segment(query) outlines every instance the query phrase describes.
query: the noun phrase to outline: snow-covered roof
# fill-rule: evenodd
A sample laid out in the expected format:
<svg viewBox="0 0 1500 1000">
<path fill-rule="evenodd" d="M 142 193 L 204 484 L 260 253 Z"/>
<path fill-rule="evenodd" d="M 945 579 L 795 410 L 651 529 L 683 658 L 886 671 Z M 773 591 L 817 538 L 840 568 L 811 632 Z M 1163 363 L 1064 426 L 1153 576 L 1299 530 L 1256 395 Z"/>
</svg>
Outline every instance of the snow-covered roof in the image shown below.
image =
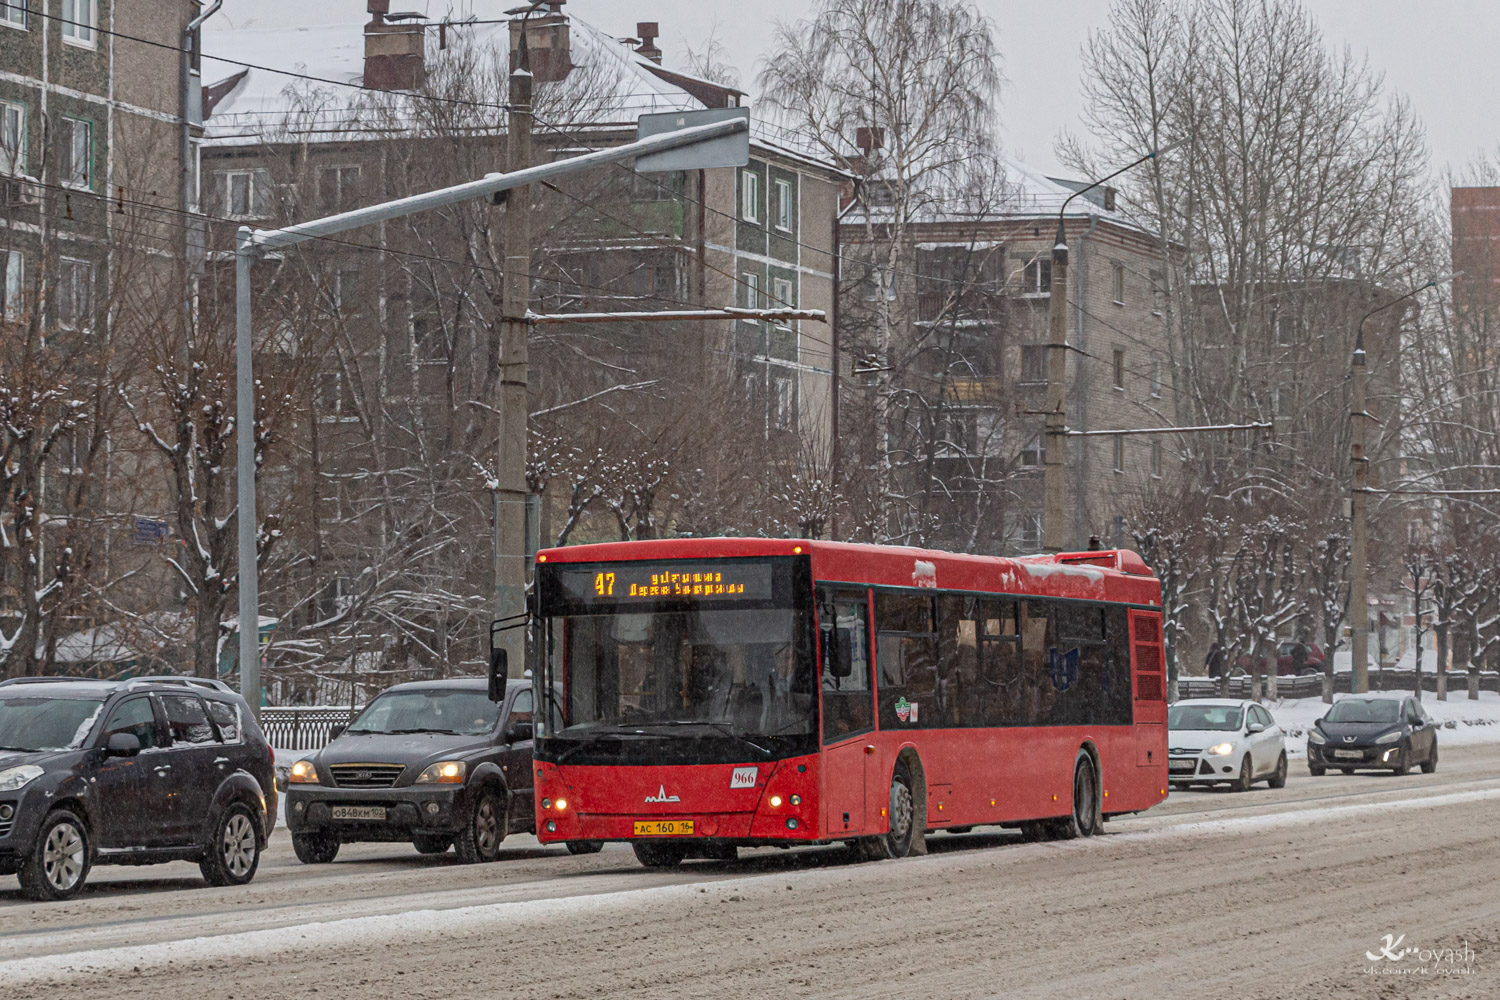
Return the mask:
<svg viewBox="0 0 1500 1000">
<path fill-rule="evenodd" d="M 358 114 L 374 97 L 390 102 L 389 94 L 363 90 L 365 26 L 371 19 L 364 0 L 225 0 L 223 8 L 203 25 L 203 77 L 205 85 L 225 84 L 238 74 L 245 74 L 214 107 L 205 123 L 205 141 L 211 145 L 250 145 L 275 137 L 291 115 L 300 115 L 300 127 L 316 129 L 323 141 L 352 140 L 370 136 L 369 123 Z M 561 86 L 591 87 L 589 97 L 569 104 L 577 109 L 567 127 L 633 128 L 639 114 L 702 109 L 708 106 L 689 89 L 741 93 L 675 68 L 658 66 L 628 43 L 568 14 L 570 58 L 575 69 Z M 509 52 L 509 10 L 515 0 L 400 0 L 400 11 L 422 15 L 429 26 L 449 21 L 448 38 L 478 47 L 503 67 Z M 810 144 L 770 122 L 755 121 L 752 111 L 752 139 L 758 146 L 832 167 Z M 440 48 L 437 30 L 426 31 L 426 63 L 430 73 L 453 50 Z M 335 83 L 319 83 L 255 67 L 293 71 Z M 318 96 L 317 111 L 307 115 L 308 95 Z M 497 127 L 503 128 L 503 116 L 496 115 Z"/>
</svg>

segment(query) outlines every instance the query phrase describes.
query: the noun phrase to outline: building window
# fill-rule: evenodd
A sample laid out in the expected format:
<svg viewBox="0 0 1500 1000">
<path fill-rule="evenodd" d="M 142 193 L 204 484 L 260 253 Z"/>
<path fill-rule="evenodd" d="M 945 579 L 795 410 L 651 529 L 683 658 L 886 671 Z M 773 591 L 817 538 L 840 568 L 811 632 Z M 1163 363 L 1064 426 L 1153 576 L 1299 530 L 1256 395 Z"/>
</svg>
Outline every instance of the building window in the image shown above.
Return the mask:
<svg viewBox="0 0 1500 1000">
<path fill-rule="evenodd" d="M 1125 353 L 1123 349 L 1115 349 L 1113 352 L 1113 371 L 1112 376 L 1114 389 L 1123 389 L 1125 385 Z"/>
<path fill-rule="evenodd" d="M 23 29 L 27 29 L 28 23 L 27 0 L 0 0 L 0 24 Z"/>
<path fill-rule="evenodd" d="M 769 307 L 779 309 L 796 307 L 792 281 L 784 278 L 773 279 L 772 300 Z M 790 326 L 790 320 L 780 320 L 777 325 L 785 327 Z"/>
<path fill-rule="evenodd" d="M 1151 440 L 1150 461 L 1151 475 L 1155 478 L 1160 478 L 1162 474 L 1162 443 L 1157 439 Z"/>
<path fill-rule="evenodd" d="M 0 318 L 8 322 L 16 322 L 21 318 L 24 292 L 24 258 L 19 250 L 9 250 L 0 255 L 0 264 L 4 264 L 0 282 Z"/>
<path fill-rule="evenodd" d="M 1123 264 L 1115 263 L 1112 267 L 1112 291 L 1114 304 L 1124 305 L 1125 269 Z"/>
<path fill-rule="evenodd" d="M 226 215 L 233 219 L 240 220 L 265 218 L 269 213 L 270 173 L 263 168 L 217 171 L 220 180 L 222 205 Z"/>
<path fill-rule="evenodd" d="M 1297 341 L 1297 325 L 1294 317 L 1283 314 L 1278 314 L 1273 321 L 1277 346 L 1294 346 Z"/>
<path fill-rule="evenodd" d="M 686 176 L 683 171 L 657 172 L 640 172 L 632 171 L 628 185 L 628 193 L 631 201 L 644 203 L 683 200 L 686 192 Z"/>
<path fill-rule="evenodd" d="M 96 0 L 62 0 L 62 35 L 65 42 L 92 47 L 95 42 L 95 29 L 97 25 Z"/>
<path fill-rule="evenodd" d="M 1017 464 L 1023 468 L 1037 468 L 1043 465 L 1042 439 L 1041 435 L 1035 435 L 1026 441 L 1018 454 Z"/>
<path fill-rule="evenodd" d="M 1022 295 L 1050 295 L 1051 271 L 1051 258 L 1042 257 L 1027 261 L 1023 266 L 1022 277 Z"/>
<path fill-rule="evenodd" d="M 86 329 L 90 324 L 93 308 L 93 265 L 88 261 L 64 257 L 59 260 L 57 288 L 57 313 L 59 326 L 68 330 Z"/>
<path fill-rule="evenodd" d="M 772 411 L 771 416 L 773 428 L 783 430 L 792 430 L 795 414 L 794 381 L 789 377 L 776 377 L 771 380 L 772 400 Z"/>
<path fill-rule="evenodd" d="M 792 221 L 792 186 L 789 180 L 777 179 L 775 183 L 777 198 L 777 215 L 776 228 L 785 232 L 791 232 L 793 228 Z"/>
<path fill-rule="evenodd" d="M 742 170 L 741 175 L 741 217 L 745 222 L 760 224 L 760 175 L 752 170 Z"/>
<path fill-rule="evenodd" d="M 1020 514 L 1015 517 L 1013 530 L 1016 550 L 1023 553 L 1034 552 L 1041 548 L 1042 538 L 1041 516 L 1034 514 Z"/>
<path fill-rule="evenodd" d="M 25 148 L 26 132 L 26 109 L 24 105 L 14 103 L 0 102 L 0 174 L 13 175 L 24 174 L 26 170 Z"/>
<path fill-rule="evenodd" d="M 92 142 L 92 123 L 85 119 L 61 118 L 62 143 L 60 172 L 62 184 L 70 187 L 86 189 L 91 188 Z"/>
<path fill-rule="evenodd" d="M 1048 377 L 1047 366 L 1047 355 L 1048 345 L 1042 344 L 1033 344 L 1021 346 L 1021 372 L 1020 381 L 1024 383 L 1041 383 L 1046 382 Z"/>
<path fill-rule="evenodd" d="M 360 172 L 359 166 L 334 166 L 322 168 L 319 173 L 318 184 L 319 198 L 322 209 L 326 212 L 343 212 L 355 206 Z"/>
<path fill-rule="evenodd" d="M 1151 276 L 1152 310 L 1152 315 L 1160 317 L 1164 314 L 1166 295 L 1166 284 L 1165 275 L 1160 272 L 1153 272 Z"/>
<path fill-rule="evenodd" d="M 1150 395 L 1154 398 L 1160 398 L 1162 394 L 1162 383 L 1161 366 L 1160 361 L 1155 359 L 1151 361 L 1150 378 Z"/>
<path fill-rule="evenodd" d="M 1113 470 L 1117 473 L 1123 473 L 1125 468 L 1125 442 L 1124 435 L 1115 435 L 1112 440 L 1112 448 Z"/>
<path fill-rule="evenodd" d="M 750 272 L 744 274 L 742 278 L 745 290 L 745 308 L 750 309 L 761 309 L 760 292 L 761 283 L 759 274 Z M 746 322 L 754 323 L 759 321 L 754 318 L 746 318 Z"/>
</svg>

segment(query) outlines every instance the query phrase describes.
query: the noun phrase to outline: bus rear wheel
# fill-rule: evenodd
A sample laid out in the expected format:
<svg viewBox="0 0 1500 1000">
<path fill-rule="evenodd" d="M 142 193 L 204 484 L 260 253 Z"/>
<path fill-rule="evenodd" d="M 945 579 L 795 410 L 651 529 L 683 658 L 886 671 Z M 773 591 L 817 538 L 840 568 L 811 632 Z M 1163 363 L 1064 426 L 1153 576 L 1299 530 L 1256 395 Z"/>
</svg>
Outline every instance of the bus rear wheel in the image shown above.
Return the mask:
<svg viewBox="0 0 1500 1000">
<path fill-rule="evenodd" d="M 1094 836 L 1098 831 L 1099 802 L 1097 774 L 1091 756 L 1081 749 L 1075 761 L 1072 809 L 1069 816 L 1052 822 L 1050 831 L 1055 839 L 1072 839 Z"/>
</svg>

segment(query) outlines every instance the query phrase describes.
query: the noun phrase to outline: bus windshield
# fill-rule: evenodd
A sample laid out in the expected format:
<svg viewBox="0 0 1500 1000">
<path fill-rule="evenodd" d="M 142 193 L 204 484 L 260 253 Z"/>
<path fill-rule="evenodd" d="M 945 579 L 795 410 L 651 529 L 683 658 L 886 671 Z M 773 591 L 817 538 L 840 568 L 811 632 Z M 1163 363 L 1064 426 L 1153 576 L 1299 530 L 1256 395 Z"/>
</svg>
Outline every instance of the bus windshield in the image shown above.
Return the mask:
<svg viewBox="0 0 1500 1000">
<path fill-rule="evenodd" d="M 575 738 L 622 729 L 703 735 L 703 730 L 741 737 L 805 735 L 815 733 L 816 695 L 810 663 L 796 651 L 797 613 L 789 609 L 686 609 L 632 613 L 564 616 L 550 619 L 553 677 L 566 693 L 560 736 Z"/>
</svg>

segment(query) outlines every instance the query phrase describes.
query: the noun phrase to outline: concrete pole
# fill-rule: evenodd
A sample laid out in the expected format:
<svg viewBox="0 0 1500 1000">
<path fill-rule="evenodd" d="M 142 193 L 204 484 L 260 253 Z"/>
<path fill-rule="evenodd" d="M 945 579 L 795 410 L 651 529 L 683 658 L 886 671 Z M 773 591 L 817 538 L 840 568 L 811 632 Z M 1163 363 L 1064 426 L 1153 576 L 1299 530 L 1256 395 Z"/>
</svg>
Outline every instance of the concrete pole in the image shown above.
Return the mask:
<svg viewBox="0 0 1500 1000">
<path fill-rule="evenodd" d="M 1367 551 L 1368 529 L 1367 509 L 1368 463 L 1366 452 L 1366 356 L 1361 337 L 1354 351 L 1351 367 L 1351 585 L 1349 614 L 1351 626 L 1352 692 L 1363 693 L 1369 691 L 1368 644 L 1368 572 Z"/>
<path fill-rule="evenodd" d="M 510 190 L 505 210 L 503 300 L 502 306 L 497 473 L 498 488 L 495 492 L 495 618 L 510 624 L 519 623 L 525 612 L 527 483 L 526 476 L 528 358 L 527 354 L 530 254 L 530 186 L 524 185 Z M 509 79 L 509 112 L 507 138 L 507 170 L 513 173 L 529 166 L 532 158 L 532 78 L 523 26 L 518 62 Z M 525 670 L 525 628 L 509 628 L 496 634 L 499 642 L 507 650 L 509 676 L 519 678 Z"/>
<path fill-rule="evenodd" d="M 1049 313 L 1048 371 L 1044 444 L 1044 482 L 1043 549 L 1048 552 L 1061 552 L 1065 546 L 1065 473 L 1066 451 L 1065 384 L 1067 360 L 1067 311 L 1066 300 L 1068 253 L 1064 224 L 1060 217 L 1051 262 Z"/>
<path fill-rule="evenodd" d="M 238 581 L 239 604 L 238 623 L 240 681 L 241 692 L 255 717 L 259 719 L 261 696 L 260 656 L 258 641 L 258 599 L 257 528 L 255 485 L 255 401 L 251 321 L 251 270 L 256 254 L 252 231 L 249 226 L 241 226 L 236 235 L 236 354 L 237 368 L 236 401 Z M 222 573 L 227 567 L 217 567 Z"/>
</svg>

